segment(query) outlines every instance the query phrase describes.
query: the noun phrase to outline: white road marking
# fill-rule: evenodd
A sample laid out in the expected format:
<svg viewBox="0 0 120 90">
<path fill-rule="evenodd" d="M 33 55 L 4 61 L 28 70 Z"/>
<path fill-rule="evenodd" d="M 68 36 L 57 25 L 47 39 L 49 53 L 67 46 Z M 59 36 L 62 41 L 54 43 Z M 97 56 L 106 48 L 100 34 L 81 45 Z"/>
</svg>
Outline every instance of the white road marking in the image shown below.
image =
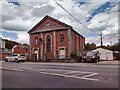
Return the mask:
<svg viewBox="0 0 120 90">
<path fill-rule="evenodd" d="M 37 71 L 47 71 L 47 69 L 40 69 Z"/>
<path fill-rule="evenodd" d="M 68 74 L 71 73 L 76 73 L 74 72 L 82 73 L 86 73 L 90 74 L 91 73 L 95 73 L 93 72 L 80 71 L 71 70 L 67 70 L 57 69 L 47 69 L 45 70 L 56 71 L 69 71 Z"/>
<path fill-rule="evenodd" d="M 21 67 L 19 68 L 26 69 L 32 70 L 34 68 L 25 68 Z"/>
<path fill-rule="evenodd" d="M 80 71 L 71 71 L 64 74 L 70 74 L 75 73 Z"/>
<path fill-rule="evenodd" d="M 98 74 L 99 73 L 94 73 L 92 74 L 83 76 L 83 78 L 87 78 Z"/>
<path fill-rule="evenodd" d="M 72 76 L 60 74 L 53 73 L 41 72 L 39 73 L 43 74 L 52 75 L 58 76 L 69 77 L 74 78 L 87 80 L 98 81 L 98 79 L 87 78 L 83 77 Z"/>
<path fill-rule="evenodd" d="M 54 71 L 70 71 L 72 70 L 67 70 L 55 69 L 49 69 L 47 70 Z"/>
<path fill-rule="evenodd" d="M 98 81 L 98 79 L 89 78 L 87 77 L 93 76 L 99 74 L 97 73 L 90 72 L 78 71 L 67 70 L 53 69 L 43 69 L 35 70 L 32 68 L 25 68 L 23 69 L 29 70 L 38 71 L 42 74 L 52 75 L 61 76 L 74 78 L 87 80 Z M 80 77 L 72 75 L 65 75 L 68 74 L 72 74 L 73 73 L 85 73 L 90 75 L 87 75 Z M 48 71 L 69 71 L 69 72 L 62 74 L 56 73 L 46 72 Z M 19 71 L 21 72 L 25 70 L 18 69 L 6 68 L 4 68 L 0 67 L 0 68 L 8 70 Z M 22 66 L 21 68 L 23 68 Z"/>
<path fill-rule="evenodd" d="M 18 69 L 6 68 L 2 68 L 2 69 L 15 71 L 20 71 L 21 72 L 25 70 L 22 70 Z"/>
</svg>

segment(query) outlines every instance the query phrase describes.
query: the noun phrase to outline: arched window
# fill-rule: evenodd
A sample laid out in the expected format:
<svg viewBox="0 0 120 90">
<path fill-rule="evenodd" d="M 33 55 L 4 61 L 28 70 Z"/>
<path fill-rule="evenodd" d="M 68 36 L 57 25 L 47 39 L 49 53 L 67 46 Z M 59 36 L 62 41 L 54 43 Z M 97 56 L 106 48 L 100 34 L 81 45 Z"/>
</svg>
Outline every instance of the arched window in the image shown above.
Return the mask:
<svg viewBox="0 0 120 90">
<path fill-rule="evenodd" d="M 51 52 L 51 37 L 48 35 L 46 39 L 46 52 Z"/>
<path fill-rule="evenodd" d="M 60 43 L 64 43 L 64 35 L 62 34 L 60 34 Z"/>
<path fill-rule="evenodd" d="M 38 37 L 35 37 L 35 45 L 39 44 L 38 43 Z"/>
</svg>

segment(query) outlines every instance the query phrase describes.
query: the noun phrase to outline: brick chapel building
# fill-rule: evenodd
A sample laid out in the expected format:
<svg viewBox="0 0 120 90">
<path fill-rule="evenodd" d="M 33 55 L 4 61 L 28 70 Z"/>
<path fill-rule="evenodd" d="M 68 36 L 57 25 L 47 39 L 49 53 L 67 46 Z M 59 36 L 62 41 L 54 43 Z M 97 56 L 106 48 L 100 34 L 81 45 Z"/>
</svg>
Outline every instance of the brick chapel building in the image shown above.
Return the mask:
<svg viewBox="0 0 120 90">
<path fill-rule="evenodd" d="M 78 56 L 83 49 L 84 49 L 85 39 L 85 38 L 73 29 L 73 27 L 55 19 L 47 15 L 37 24 L 29 31 L 28 31 L 30 39 L 30 54 L 31 58 L 33 55 L 37 60 L 45 58 L 44 57 L 44 55 L 46 55 L 48 59 L 61 59 L 70 58 L 72 52 L 74 52 L 76 50 L 78 54 Z"/>
</svg>

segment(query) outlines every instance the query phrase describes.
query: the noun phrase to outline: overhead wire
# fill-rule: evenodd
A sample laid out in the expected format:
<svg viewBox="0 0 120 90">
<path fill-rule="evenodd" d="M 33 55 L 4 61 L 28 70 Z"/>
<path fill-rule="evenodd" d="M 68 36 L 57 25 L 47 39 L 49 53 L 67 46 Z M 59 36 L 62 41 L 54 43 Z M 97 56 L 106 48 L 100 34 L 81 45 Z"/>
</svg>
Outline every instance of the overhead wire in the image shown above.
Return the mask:
<svg viewBox="0 0 120 90">
<path fill-rule="evenodd" d="M 84 24 L 75 17 L 68 11 L 61 5 L 56 1 L 54 0 L 56 4 L 60 6 L 64 11 L 65 9 L 65 13 L 66 12 L 78 22 L 84 26 L 86 28 L 91 31 L 95 33 L 95 31 L 93 31 L 93 30 L 89 28 Z"/>
</svg>

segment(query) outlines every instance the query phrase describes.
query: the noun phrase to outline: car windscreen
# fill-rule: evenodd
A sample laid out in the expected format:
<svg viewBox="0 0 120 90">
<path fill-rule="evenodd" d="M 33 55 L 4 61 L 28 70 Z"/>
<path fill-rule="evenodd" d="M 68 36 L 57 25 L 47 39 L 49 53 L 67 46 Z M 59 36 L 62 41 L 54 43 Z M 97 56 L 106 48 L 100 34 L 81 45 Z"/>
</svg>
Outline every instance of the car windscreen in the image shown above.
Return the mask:
<svg viewBox="0 0 120 90">
<path fill-rule="evenodd" d="M 24 55 L 19 55 L 22 56 L 26 56 Z"/>
<path fill-rule="evenodd" d="M 87 56 L 94 56 L 96 54 L 94 53 L 87 53 Z"/>
<path fill-rule="evenodd" d="M 17 54 L 13 54 L 12 56 L 19 56 Z"/>
</svg>

